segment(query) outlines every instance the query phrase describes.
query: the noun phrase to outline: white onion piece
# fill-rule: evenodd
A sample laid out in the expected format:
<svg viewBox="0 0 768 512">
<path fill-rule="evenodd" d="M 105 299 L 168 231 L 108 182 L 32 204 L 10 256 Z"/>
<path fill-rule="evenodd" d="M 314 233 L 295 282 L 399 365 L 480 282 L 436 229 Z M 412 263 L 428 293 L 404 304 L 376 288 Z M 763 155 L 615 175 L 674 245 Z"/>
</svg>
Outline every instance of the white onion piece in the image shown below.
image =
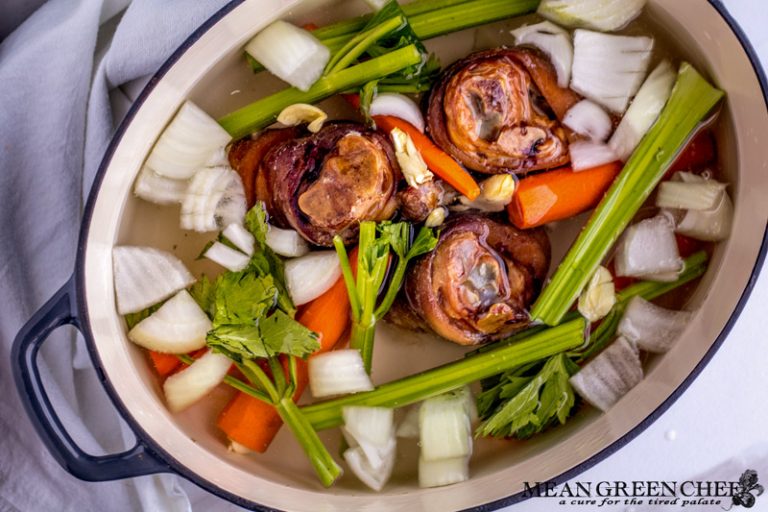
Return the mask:
<svg viewBox="0 0 768 512">
<path fill-rule="evenodd" d="M 368 444 L 378 447 L 382 447 L 386 446 L 394 435 L 394 419 L 393 410 L 389 408 L 376 407 L 346 406 L 342 408 L 342 413 L 344 421 L 344 428 L 351 437 L 359 444 Z"/>
<path fill-rule="evenodd" d="M 370 109 L 371 116 L 383 115 L 396 117 L 405 120 L 418 129 L 422 134 L 425 130 L 425 121 L 421 110 L 414 100 L 402 94 L 396 93 L 381 93 L 371 102 Z"/>
<path fill-rule="evenodd" d="M 576 30 L 574 36 L 574 59 L 571 88 L 586 97 L 617 113 L 623 113 L 626 109 L 630 99 L 637 91 L 644 80 L 654 44 L 653 38 L 610 35 L 584 30 Z"/>
<path fill-rule="evenodd" d="M 532 25 L 527 25 L 511 31 L 517 45 L 529 45 L 538 48 L 548 56 L 556 71 L 558 79 L 558 85 L 562 88 L 567 88 L 570 82 L 573 59 L 573 47 L 570 34 L 565 30 L 548 21 Z"/>
<path fill-rule="evenodd" d="M 570 27 L 583 27 L 603 31 L 617 31 L 639 16 L 647 0 L 542 0 L 538 8 L 538 14 L 559 24 Z"/>
<path fill-rule="evenodd" d="M 679 253 L 672 223 L 666 215 L 660 215 L 653 218 L 644 220 L 628 228 L 625 233 L 617 249 L 615 261 L 616 275 L 621 276 L 667 281 L 675 280 L 684 263 Z"/>
<path fill-rule="evenodd" d="M 694 239 L 705 241 L 715 242 L 725 240 L 730 236 L 731 228 L 733 221 L 734 209 L 732 201 L 726 192 L 724 193 L 719 204 L 712 210 L 703 211 L 691 210 L 687 211 L 685 215 L 676 228 L 676 232 Z"/>
<path fill-rule="evenodd" d="M 293 258 L 303 256 L 310 252 L 309 246 L 305 239 L 300 234 L 294 230 L 278 228 L 270 225 L 266 237 L 266 244 L 276 253 L 281 256 Z"/>
<path fill-rule="evenodd" d="M 231 140 L 231 136 L 211 117 L 192 102 L 187 101 L 181 107 L 171 122 L 158 139 L 147 160 L 146 164 L 157 173 L 172 179 L 186 180 L 193 176 L 197 170 L 206 164 L 218 148 L 224 146 Z"/>
<path fill-rule="evenodd" d="M 629 303 L 619 324 L 617 333 L 631 341 L 642 350 L 654 353 L 663 353 L 668 351 L 690 321 L 693 313 L 686 311 L 675 311 L 660 307 L 639 297 L 634 297 Z"/>
<path fill-rule="evenodd" d="M 593 168 L 613 162 L 617 162 L 618 158 L 611 148 L 607 145 L 601 142 L 581 141 L 570 143 L 569 148 L 571 161 L 571 165 L 574 171 L 580 171 Z"/>
<path fill-rule="evenodd" d="M 166 302 L 155 312 L 135 325 L 128 333 L 128 338 L 133 342 L 150 350 L 163 353 L 182 354 L 203 348 L 206 343 L 206 336 L 212 327 L 210 320 L 197 303 L 186 290 L 182 290 Z"/>
<path fill-rule="evenodd" d="M 713 180 L 707 180 L 703 182 L 693 183 L 688 183 L 677 181 L 668 181 L 662 182 L 659 186 L 656 199 L 656 206 L 662 208 L 666 208 L 692 210 L 712 210 L 719 205 L 725 192 L 727 185 Z"/>
<path fill-rule="evenodd" d="M 233 272 L 238 272 L 247 267 L 250 261 L 250 257 L 228 246 L 217 241 L 212 244 L 204 254 L 206 258 L 217 263 L 227 269 Z"/>
<path fill-rule="evenodd" d="M 654 69 L 642 85 L 616 130 L 609 143 L 621 160 L 627 161 L 642 139 L 656 121 L 661 111 L 665 105 L 670 95 L 677 75 L 669 62 L 665 60 Z"/>
<path fill-rule="evenodd" d="M 421 458 L 427 461 L 469 456 L 472 452 L 472 438 L 470 408 L 469 403 L 472 399 L 469 389 L 465 388 L 425 400 L 421 405 L 419 419 Z"/>
<path fill-rule="evenodd" d="M 387 459 L 394 457 L 396 442 L 394 427 L 394 418 L 392 409 L 376 407 L 353 407 L 343 407 L 344 426 L 342 431 L 351 448 L 360 447 L 372 469 L 378 471 L 388 463 Z"/>
<path fill-rule="evenodd" d="M 234 223 L 230 224 L 223 230 L 222 235 L 231 242 L 246 255 L 252 256 L 254 252 L 255 240 L 254 236 L 240 224 Z"/>
<path fill-rule="evenodd" d="M 201 232 L 214 231 L 233 223 L 242 224 L 246 210 L 246 201 L 242 181 L 239 176 L 234 170 L 225 167 L 203 168 L 193 177 L 182 201 L 181 216 L 181 228 Z"/>
<path fill-rule="evenodd" d="M 643 372 L 637 349 L 631 342 L 621 336 L 577 373 L 570 378 L 570 383 L 580 396 L 592 405 L 605 412 L 642 380 Z"/>
<path fill-rule="evenodd" d="M 213 152 L 205 163 L 203 167 L 227 167 L 230 165 L 228 157 L 228 152 L 226 146 L 221 146 L 213 151 Z"/>
<path fill-rule="evenodd" d="M 337 253 L 333 251 L 316 251 L 303 256 L 286 261 L 284 271 L 286 284 L 290 295 L 295 305 L 299 306 L 307 303 L 320 296 L 334 285 L 341 275 L 341 268 Z"/>
<path fill-rule="evenodd" d="M 612 122 L 610 116 L 606 113 L 604 109 L 592 101 L 585 99 L 574 105 L 566 114 L 563 120 L 563 124 L 577 133 L 587 137 L 596 142 L 602 142 L 606 140 L 610 134 L 612 129 Z"/>
<path fill-rule="evenodd" d="M 396 432 L 396 436 L 400 438 L 409 438 L 418 439 L 420 434 L 419 425 L 420 403 L 409 408 L 406 413 L 405 416 L 399 425 Z"/>
<path fill-rule="evenodd" d="M 418 470 L 419 474 L 419 487 L 426 488 L 439 487 L 459 483 L 469 479 L 469 457 L 457 457 L 455 458 L 428 461 L 420 457 Z"/>
<path fill-rule="evenodd" d="M 165 177 L 158 174 L 145 165 L 141 170 L 134 185 L 134 191 L 135 195 L 147 201 L 157 204 L 165 205 L 170 204 L 176 204 L 181 202 L 188 186 L 188 180 L 177 180 Z"/>
<path fill-rule="evenodd" d="M 167 378 L 163 385 L 164 392 L 169 409 L 173 412 L 180 412 L 205 396 L 224 380 L 232 364 L 231 360 L 223 355 L 209 351 L 186 369 Z"/>
<path fill-rule="evenodd" d="M 250 41 L 245 47 L 245 51 L 262 64 L 265 68 L 278 77 L 293 86 L 305 92 L 320 78 L 326 65 L 330 59 L 330 50 L 308 31 L 284 21 L 278 20 L 265 28 Z"/>
<path fill-rule="evenodd" d="M 357 349 L 346 349 L 316 355 L 309 359 L 309 380 L 311 392 L 314 397 L 322 397 L 373 390 L 373 385 L 365 369 L 361 354 Z"/>
<path fill-rule="evenodd" d="M 194 283 L 195 279 L 180 260 L 170 253 L 155 248 L 134 246 L 118 246 L 113 249 L 113 265 L 116 297 L 118 313 L 122 315 L 138 312 L 162 301 Z"/>
<path fill-rule="evenodd" d="M 394 466 L 395 454 L 395 450 L 392 449 L 379 467 L 374 469 L 361 447 L 356 447 L 345 450 L 343 456 L 353 473 L 366 485 L 370 488 L 376 491 L 381 491 L 391 475 Z"/>
</svg>

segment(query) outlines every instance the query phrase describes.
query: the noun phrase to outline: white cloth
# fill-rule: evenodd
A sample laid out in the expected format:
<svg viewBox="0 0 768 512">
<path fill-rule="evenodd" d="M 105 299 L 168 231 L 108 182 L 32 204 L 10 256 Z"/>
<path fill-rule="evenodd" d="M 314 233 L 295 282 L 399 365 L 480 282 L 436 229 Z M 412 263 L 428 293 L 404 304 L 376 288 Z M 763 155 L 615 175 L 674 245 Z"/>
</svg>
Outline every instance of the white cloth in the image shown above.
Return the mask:
<svg viewBox="0 0 768 512">
<path fill-rule="evenodd" d="M 224 0 L 48 0 L 0 44 L 0 254 L 0 483 L 0 511 L 191 511 L 191 502 L 210 499 L 203 491 L 185 483 L 186 492 L 177 476 L 158 475 L 107 483 L 84 483 L 67 474 L 44 448 L 23 411 L 11 379 L 10 350 L 14 336 L 28 318 L 61 286 L 72 272 L 83 203 L 103 153 L 119 119 L 112 116 L 109 91 L 155 71 L 182 41 L 227 2 Z M 90 454 L 118 453 L 132 445 L 132 435 L 120 422 L 72 329 L 61 329 L 43 346 L 41 362 L 51 400 L 74 439 Z M 0 6 L 0 18 L 7 18 Z"/>
</svg>

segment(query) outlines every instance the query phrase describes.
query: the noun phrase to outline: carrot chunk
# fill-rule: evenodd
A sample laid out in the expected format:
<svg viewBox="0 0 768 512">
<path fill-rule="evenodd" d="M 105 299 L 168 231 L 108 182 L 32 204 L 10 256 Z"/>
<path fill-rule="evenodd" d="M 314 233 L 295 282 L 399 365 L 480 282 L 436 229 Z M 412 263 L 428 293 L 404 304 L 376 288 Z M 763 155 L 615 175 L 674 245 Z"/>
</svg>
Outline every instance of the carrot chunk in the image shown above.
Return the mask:
<svg viewBox="0 0 768 512">
<path fill-rule="evenodd" d="M 618 175 L 622 168 L 619 163 L 612 163 L 590 169 L 576 172 L 569 168 L 563 168 L 538 174 L 521 180 L 508 210 L 511 222 L 520 229 L 532 228 L 578 215 L 595 207 Z"/>
</svg>

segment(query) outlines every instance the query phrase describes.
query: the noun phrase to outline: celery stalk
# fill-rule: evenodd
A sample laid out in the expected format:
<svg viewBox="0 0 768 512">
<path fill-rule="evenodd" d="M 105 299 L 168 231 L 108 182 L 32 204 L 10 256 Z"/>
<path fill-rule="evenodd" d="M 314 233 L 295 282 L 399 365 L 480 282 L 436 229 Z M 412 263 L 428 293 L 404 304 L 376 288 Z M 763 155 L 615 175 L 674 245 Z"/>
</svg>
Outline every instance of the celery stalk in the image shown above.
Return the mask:
<svg viewBox="0 0 768 512">
<path fill-rule="evenodd" d="M 367 14 L 356 18 L 343 20 L 324 27 L 321 27 L 312 31 L 313 35 L 322 41 L 340 36 L 346 36 L 357 33 L 364 28 L 373 15 Z M 401 9 L 406 16 L 412 16 L 437 10 L 452 6 L 469 2 L 470 0 L 416 0 L 416 1 L 402 5 Z"/>
<path fill-rule="evenodd" d="M 368 48 L 374 44 L 380 39 L 397 30 L 405 23 L 405 19 L 401 15 L 388 20 L 377 26 L 350 39 L 340 51 L 336 52 L 326 66 L 326 74 L 339 71 L 344 69 L 350 65 L 368 50 Z"/>
<path fill-rule="evenodd" d="M 493 22 L 534 12 L 538 6 L 540 0 L 423 0 L 401 5 L 402 11 L 407 17 L 416 35 L 423 40 Z M 370 18 L 368 15 L 322 27 L 312 32 L 334 54 L 344 47 L 359 31 L 363 29 Z M 263 67 L 253 59 L 248 60 L 254 72 L 263 71 Z"/>
<path fill-rule="evenodd" d="M 374 390 L 302 407 L 303 414 L 312 424 L 315 429 L 331 428 L 342 423 L 342 407 L 352 405 L 388 407 L 402 407 L 452 390 L 499 373 L 516 366 L 540 360 L 577 347 L 583 344 L 586 325 L 584 319 L 578 319 L 540 332 L 518 343 L 502 346 L 495 349 L 392 382 L 380 386 Z"/>
<path fill-rule="evenodd" d="M 435 11 L 414 16 L 409 18 L 412 28 L 419 38 L 423 40 L 493 22 L 533 12 L 538 6 L 540 0 L 478 0 L 457 5 Z"/>
<path fill-rule="evenodd" d="M 659 182 L 702 120 L 723 97 L 723 92 L 713 87 L 689 63 L 682 63 L 671 97 L 655 124 L 643 139 L 624 168 L 595 211 L 564 259 L 560 264 L 557 271 L 536 302 L 531 312 L 532 318 L 550 325 L 558 324 L 577 298 L 599 264 L 603 261 L 616 241 Z"/>
<path fill-rule="evenodd" d="M 294 88 L 289 88 L 256 101 L 218 120 L 222 127 L 236 139 L 267 126 L 275 121 L 277 116 L 284 108 L 297 103 L 314 103 L 338 93 L 397 72 L 421 62 L 422 57 L 415 45 L 410 45 L 382 56 L 328 75 L 320 79 L 306 93 Z"/>
</svg>

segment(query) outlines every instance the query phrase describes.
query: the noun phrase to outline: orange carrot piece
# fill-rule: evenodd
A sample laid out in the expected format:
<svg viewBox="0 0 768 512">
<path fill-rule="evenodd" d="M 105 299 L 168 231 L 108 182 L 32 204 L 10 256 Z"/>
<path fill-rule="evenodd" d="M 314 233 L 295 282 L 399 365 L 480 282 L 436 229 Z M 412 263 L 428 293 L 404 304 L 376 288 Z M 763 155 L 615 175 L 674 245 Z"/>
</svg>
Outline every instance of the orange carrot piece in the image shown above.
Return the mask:
<svg viewBox="0 0 768 512">
<path fill-rule="evenodd" d="M 597 205 L 622 169 L 621 164 L 617 162 L 577 172 L 569 168 L 563 168 L 538 174 L 521 180 L 512 201 L 508 207 L 508 211 L 511 222 L 520 229 L 532 228 L 571 217 L 589 210 Z"/>
<path fill-rule="evenodd" d="M 236 396 L 223 410 L 217 422 L 218 427 L 226 434 L 229 439 L 257 452 L 264 453 L 282 426 L 282 421 L 274 407 L 240 391 Z M 301 309 L 296 316 L 297 321 L 320 335 L 320 347 L 316 353 L 321 353 L 333 349 L 348 327 L 350 318 L 349 303 L 346 287 L 342 277 L 325 293 Z M 299 400 L 308 383 L 308 367 L 305 361 L 297 359 L 297 385 L 293 400 Z M 356 267 L 357 251 L 350 253 L 350 263 L 354 271 Z M 284 358 L 283 362 L 284 368 L 286 363 Z"/>
<path fill-rule="evenodd" d="M 302 28 L 308 31 L 314 31 L 318 29 L 319 27 L 318 25 L 312 22 L 310 22 L 303 25 L 302 24 Z"/>
<path fill-rule="evenodd" d="M 480 187 L 471 175 L 449 155 L 433 143 L 429 138 L 408 122 L 393 116 L 372 116 L 377 126 L 387 132 L 391 132 L 395 128 L 399 128 L 410 136 L 430 170 L 445 181 L 470 200 L 476 199 L 480 194 Z"/>
<path fill-rule="evenodd" d="M 264 453 L 282 425 L 282 420 L 273 406 L 242 392 L 238 392 L 234 399 L 225 407 L 218 420 L 217 425 L 227 436 L 230 441 L 236 442 L 253 451 Z"/>
<path fill-rule="evenodd" d="M 162 353 L 150 350 L 148 353 L 153 366 L 155 370 L 160 377 L 166 377 L 172 373 L 181 365 L 181 361 L 173 354 Z"/>
</svg>

